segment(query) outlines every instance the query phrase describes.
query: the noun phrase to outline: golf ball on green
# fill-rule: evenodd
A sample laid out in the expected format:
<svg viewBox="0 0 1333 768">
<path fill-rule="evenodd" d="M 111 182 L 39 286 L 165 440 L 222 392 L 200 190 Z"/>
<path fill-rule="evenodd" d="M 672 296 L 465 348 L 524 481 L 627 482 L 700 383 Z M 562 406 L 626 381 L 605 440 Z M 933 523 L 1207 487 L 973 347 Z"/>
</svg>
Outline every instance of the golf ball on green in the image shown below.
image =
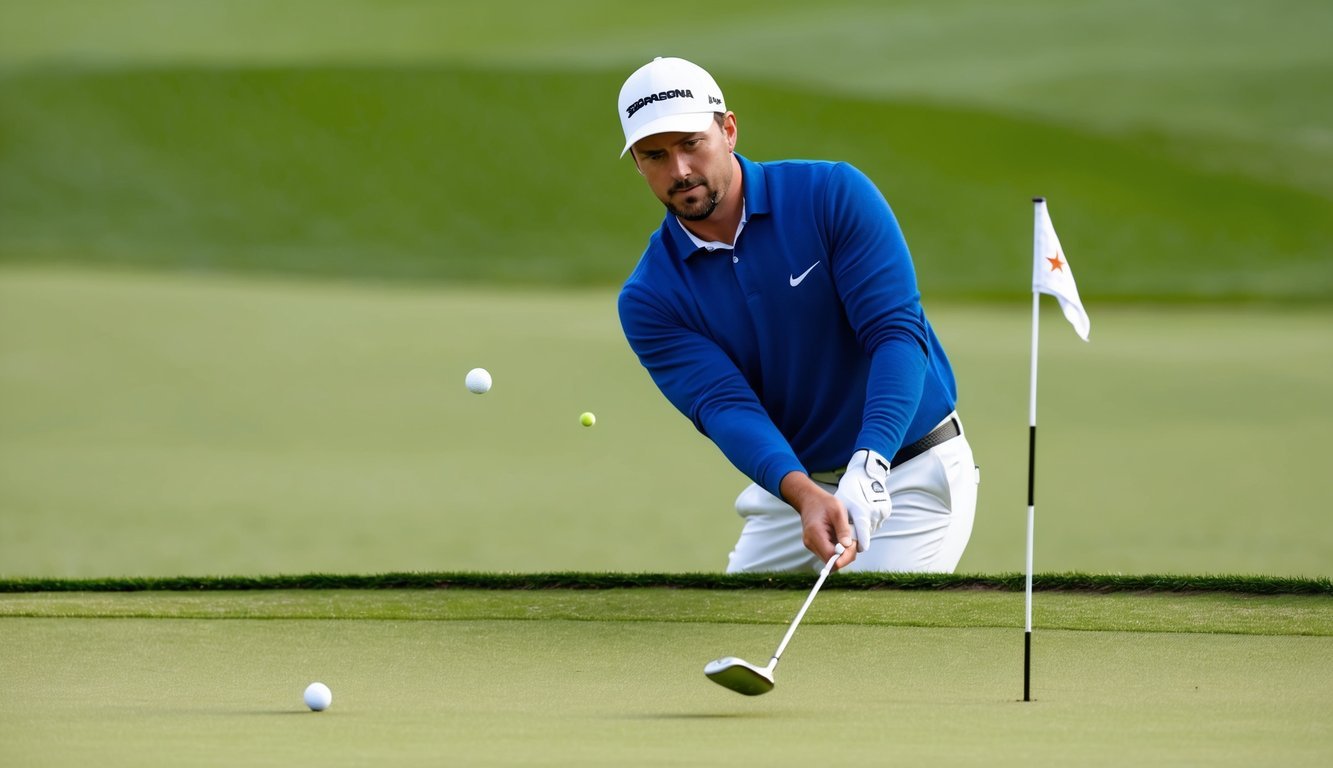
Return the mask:
<svg viewBox="0 0 1333 768">
<path fill-rule="evenodd" d="M 489 391 L 492 385 L 492 378 L 489 372 L 483 368 L 474 368 L 468 372 L 465 379 L 465 383 L 468 390 L 476 394 L 483 394 Z"/>
<path fill-rule="evenodd" d="M 330 688 L 326 685 L 320 682 L 313 682 L 304 690 L 304 703 L 313 711 L 323 711 L 329 707 L 332 701 L 332 694 Z"/>
</svg>

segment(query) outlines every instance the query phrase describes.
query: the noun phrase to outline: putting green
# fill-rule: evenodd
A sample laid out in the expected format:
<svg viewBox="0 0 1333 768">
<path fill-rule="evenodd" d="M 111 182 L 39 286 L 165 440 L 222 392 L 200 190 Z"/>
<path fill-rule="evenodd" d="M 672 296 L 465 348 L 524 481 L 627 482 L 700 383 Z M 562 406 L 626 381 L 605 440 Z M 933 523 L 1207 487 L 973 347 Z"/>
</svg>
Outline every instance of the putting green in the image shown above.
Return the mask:
<svg viewBox="0 0 1333 768">
<path fill-rule="evenodd" d="M 367 765 L 808 765 L 823 762 L 924 762 L 934 765 L 1130 764 L 1321 765 L 1333 747 L 1326 715 L 1333 702 L 1327 665 L 1333 646 L 1329 633 L 1303 636 L 1039 629 L 1034 639 L 1034 702 L 1021 700 L 1021 629 L 971 625 L 923 627 L 846 623 L 848 609 L 825 596 L 885 604 L 887 613 L 921 610 L 940 595 L 821 595 L 784 656 L 773 694 L 743 698 L 709 683 L 700 670 L 709 658 L 734 654 L 762 664 L 780 638 L 786 618 L 763 624 L 716 623 L 719 617 L 679 621 L 668 604 L 665 620 L 505 619 L 411 620 L 454 602 L 464 616 L 476 593 L 419 591 L 381 594 L 404 610 L 397 619 L 0 618 L 0 678 L 7 682 L 0 704 L 0 762 L 27 765 Z M 287 614 L 326 615 L 348 595 L 315 593 L 190 595 L 197 608 L 225 617 L 242 604 L 282 598 Z M 749 592 L 729 597 L 767 612 L 788 614 L 801 599 L 797 592 Z M 307 713 L 299 699 L 304 686 L 317 678 L 331 686 L 335 702 L 326 713 Z M 553 598 L 598 614 L 599 593 L 552 593 Z M 484 598 L 516 609 L 541 602 L 535 594 L 505 593 Z M 156 594 L 134 596 L 141 611 L 178 597 Z M 1326 623 L 1331 602 L 1321 596 L 1304 601 Z M 22 596 L 30 606 L 89 597 Z M 1185 596 L 1155 604 L 1165 623 Z M 130 596 L 99 596 L 105 608 Z M 650 608 L 661 594 L 634 597 Z M 1068 596 L 1094 604 L 1099 596 Z"/>
</svg>

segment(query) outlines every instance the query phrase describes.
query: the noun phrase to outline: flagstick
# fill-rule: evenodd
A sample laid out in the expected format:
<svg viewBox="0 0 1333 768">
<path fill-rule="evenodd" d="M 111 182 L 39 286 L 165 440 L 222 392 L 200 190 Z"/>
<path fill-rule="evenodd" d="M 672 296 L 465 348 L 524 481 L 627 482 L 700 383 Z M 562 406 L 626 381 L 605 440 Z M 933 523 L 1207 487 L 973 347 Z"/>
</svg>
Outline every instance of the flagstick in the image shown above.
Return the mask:
<svg viewBox="0 0 1333 768">
<path fill-rule="evenodd" d="M 1035 507 L 1034 495 L 1037 394 L 1038 347 L 1040 307 L 1039 302 L 1039 291 L 1033 290 L 1033 306 L 1029 422 L 1029 457 L 1027 513 L 1025 604 L 1024 671 L 1024 702 L 1030 701 L 1031 639 L 1032 629 L 1032 598 Z M 1039 256 L 1041 229 L 1039 224 L 1034 226 L 1034 260 Z M 1043 198 L 1034 198 L 1033 202 L 1039 213 L 1040 205 L 1044 202 Z"/>
<path fill-rule="evenodd" d="M 1030 701 L 1032 609 L 1035 503 L 1035 455 L 1036 433 L 1039 312 L 1039 294 L 1046 293 L 1056 296 L 1064 315 L 1081 339 L 1087 342 L 1090 323 L 1079 296 L 1067 261 L 1063 257 L 1058 237 L 1050 220 L 1044 198 L 1035 197 L 1034 202 L 1033 313 L 1031 363 L 1027 538 L 1025 600 L 1024 701 Z"/>
</svg>

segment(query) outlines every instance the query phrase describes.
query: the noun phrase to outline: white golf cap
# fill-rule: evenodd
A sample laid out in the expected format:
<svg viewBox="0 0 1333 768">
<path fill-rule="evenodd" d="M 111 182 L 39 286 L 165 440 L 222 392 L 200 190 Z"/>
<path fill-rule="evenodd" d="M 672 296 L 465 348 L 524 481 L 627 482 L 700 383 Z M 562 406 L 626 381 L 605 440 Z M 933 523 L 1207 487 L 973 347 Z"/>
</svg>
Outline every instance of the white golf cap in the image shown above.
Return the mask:
<svg viewBox="0 0 1333 768">
<path fill-rule="evenodd" d="M 713 114 L 727 111 L 721 90 L 706 70 L 684 59 L 658 57 L 631 74 L 621 88 L 618 101 L 621 122 L 626 141 L 622 157 L 634 143 L 647 136 L 667 132 L 693 133 L 706 130 L 714 118 Z"/>
</svg>

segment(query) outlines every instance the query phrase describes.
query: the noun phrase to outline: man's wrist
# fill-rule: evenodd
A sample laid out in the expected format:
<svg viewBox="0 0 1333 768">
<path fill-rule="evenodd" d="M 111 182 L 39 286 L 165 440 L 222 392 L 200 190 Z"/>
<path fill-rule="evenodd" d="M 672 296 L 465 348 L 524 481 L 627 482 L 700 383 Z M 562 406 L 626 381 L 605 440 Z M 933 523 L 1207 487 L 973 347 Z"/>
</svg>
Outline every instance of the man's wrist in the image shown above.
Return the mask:
<svg viewBox="0 0 1333 768">
<path fill-rule="evenodd" d="M 799 512 L 803 505 L 803 501 L 813 493 L 826 493 L 805 471 L 790 471 L 782 478 L 779 487 L 783 500 Z"/>
</svg>

